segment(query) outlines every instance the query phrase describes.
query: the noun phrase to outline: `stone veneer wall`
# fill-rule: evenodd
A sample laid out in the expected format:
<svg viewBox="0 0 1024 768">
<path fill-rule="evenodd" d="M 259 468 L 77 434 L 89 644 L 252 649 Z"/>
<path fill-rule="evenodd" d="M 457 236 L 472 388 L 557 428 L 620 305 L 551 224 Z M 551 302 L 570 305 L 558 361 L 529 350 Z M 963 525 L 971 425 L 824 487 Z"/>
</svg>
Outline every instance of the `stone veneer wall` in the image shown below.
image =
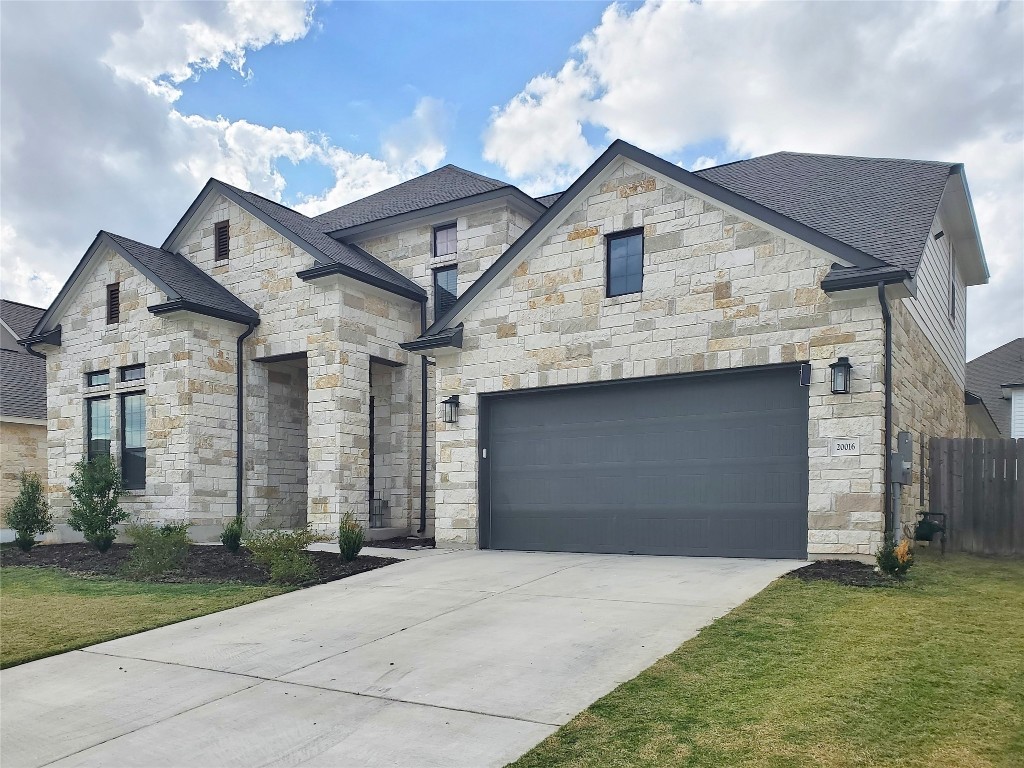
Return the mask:
<svg viewBox="0 0 1024 768">
<path fill-rule="evenodd" d="M 450 426 L 437 421 L 437 538 L 448 546 L 477 544 L 477 394 L 486 392 L 808 360 L 813 364 L 809 418 L 809 552 L 871 554 L 882 537 L 882 319 L 877 301 L 868 298 L 830 299 L 818 288 L 832 261 L 711 205 L 694 194 L 624 162 L 604 176 L 568 214 L 563 224 L 466 316 L 463 350 L 438 353 L 439 398 L 460 394 L 460 423 Z M 605 234 L 643 226 L 645 237 L 644 290 L 640 296 L 605 297 Z M 842 354 L 855 364 L 852 395 L 832 396 L 827 382 L 828 364 Z M 829 457 L 830 437 L 860 437 L 862 455 L 845 458 Z"/>
<path fill-rule="evenodd" d="M 386 365 L 371 363 L 370 391 L 375 403 L 374 414 L 374 497 L 386 500 L 390 506 L 386 527 L 410 527 L 417 500 L 410 499 L 406 477 L 409 471 L 409 443 L 406 437 L 414 432 L 418 435 L 418 425 L 409 424 L 409 412 L 403 400 L 408 399 L 408 393 L 396 393 L 393 386 L 395 369 Z"/>
<path fill-rule="evenodd" d="M 268 363 L 268 463 L 269 469 L 267 489 L 272 519 L 287 527 L 301 527 L 305 525 L 307 508 L 307 375 L 305 365 L 291 362 Z"/>
<path fill-rule="evenodd" d="M 20 489 L 20 476 L 22 472 L 39 474 L 45 487 L 47 474 L 47 431 L 45 425 L 0 421 L 0 511 L 6 511 L 8 506 L 18 494 Z"/>
</svg>

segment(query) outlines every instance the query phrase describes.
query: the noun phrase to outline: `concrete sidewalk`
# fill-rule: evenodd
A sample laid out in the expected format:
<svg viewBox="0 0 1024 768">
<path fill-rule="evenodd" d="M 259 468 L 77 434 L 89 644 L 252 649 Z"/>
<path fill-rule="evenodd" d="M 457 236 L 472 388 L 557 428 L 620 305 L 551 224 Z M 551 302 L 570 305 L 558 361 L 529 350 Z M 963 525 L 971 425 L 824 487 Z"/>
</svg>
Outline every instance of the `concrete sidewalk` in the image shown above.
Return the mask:
<svg viewBox="0 0 1024 768">
<path fill-rule="evenodd" d="M 631 677 L 799 563 L 779 561 L 477 551 L 427 551 L 396 565 L 6 670 L 0 676 L 2 711 L 0 758 L 5 768 L 25 766 L 251 766 L 255 765 L 366 766 L 500 766 L 518 757 L 596 699 Z"/>
</svg>

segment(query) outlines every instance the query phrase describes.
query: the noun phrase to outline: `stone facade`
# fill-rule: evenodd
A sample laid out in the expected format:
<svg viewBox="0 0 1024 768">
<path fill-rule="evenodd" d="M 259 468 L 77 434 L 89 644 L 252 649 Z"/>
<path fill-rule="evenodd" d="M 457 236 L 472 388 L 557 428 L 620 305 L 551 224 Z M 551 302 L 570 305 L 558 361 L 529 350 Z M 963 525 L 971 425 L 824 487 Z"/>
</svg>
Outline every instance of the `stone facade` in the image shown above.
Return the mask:
<svg viewBox="0 0 1024 768">
<path fill-rule="evenodd" d="M 497 286 L 466 314 L 462 352 L 438 350 L 439 399 L 458 393 L 461 407 L 459 425 L 437 423 L 437 537 L 448 545 L 477 544 L 477 395 L 488 392 L 800 361 L 812 363 L 809 421 L 809 552 L 870 554 L 882 537 L 883 326 L 876 298 L 829 298 L 818 288 L 833 260 L 729 213 L 689 191 L 625 162 L 599 176 L 548 238 L 529 249 L 509 280 Z M 644 282 L 642 294 L 607 298 L 605 286 L 605 234 L 641 227 L 644 232 Z M 854 364 L 852 394 L 832 396 L 827 380 L 828 364 L 843 354 Z M 832 437 L 860 437 L 861 456 L 841 458 L 828 456 Z"/>
<path fill-rule="evenodd" d="M 0 511 L 5 510 L 18 494 L 20 487 L 20 476 L 22 472 L 34 473 L 39 475 L 45 483 L 47 473 L 46 458 L 47 430 L 45 425 L 14 421 L 0 420 Z"/>
</svg>

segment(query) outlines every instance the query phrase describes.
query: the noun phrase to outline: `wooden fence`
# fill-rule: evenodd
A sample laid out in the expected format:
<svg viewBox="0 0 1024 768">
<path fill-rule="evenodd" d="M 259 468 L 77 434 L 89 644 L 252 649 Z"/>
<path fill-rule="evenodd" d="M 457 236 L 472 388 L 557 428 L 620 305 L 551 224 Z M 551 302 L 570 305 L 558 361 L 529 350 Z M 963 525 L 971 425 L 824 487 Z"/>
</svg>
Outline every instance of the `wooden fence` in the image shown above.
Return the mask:
<svg viewBox="0 0 1024 768">
<path fill-rule="evenodd" d="M 929 449 L 929 510 L 946 514 L 948 547 L 952 550 L 982 554 L 1024 556 L 1024 439 L 965 439 L 931 438 Z"/>
</svg>

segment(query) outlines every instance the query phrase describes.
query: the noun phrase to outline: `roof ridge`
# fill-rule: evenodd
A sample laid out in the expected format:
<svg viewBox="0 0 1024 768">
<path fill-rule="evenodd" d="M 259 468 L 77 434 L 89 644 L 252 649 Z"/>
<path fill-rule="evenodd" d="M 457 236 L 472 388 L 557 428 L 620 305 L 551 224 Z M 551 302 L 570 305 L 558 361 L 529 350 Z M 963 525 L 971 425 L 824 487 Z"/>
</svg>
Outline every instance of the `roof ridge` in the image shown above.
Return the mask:
<svg viewBox="0 0 1024 768">
<path fill-rule="evenodd" d="M 0 301 L 6 302 L 11 304 L 15 304 L 27 308 L 34 309 L 46 312 L 46 307 L 40 307 L 15 300 L 4 298 L 0 298 Z"/>
<path fill-rule="evenodd" d="M 259 199 L 272 204 L 289 212 L 300 216 L 312 222 L 312 218 L 291 207 L 260 194 L 250 190 L 246 190 L 223 181 L 219 179 L 214 178 L 215 181 L 239 193 L 253 196 Z"/>
<path fill-rule="evenodd" d="M 953 162 L 930 160 L 921 160 L 910 158 L 862 155 L 850 155 L 827 153 L 798 152 L 787 150 L 781 150 L 770 154 L 747 158 L 754 159 L 776 155 L 785 155 L 803 157 L 813 157 L 863 161 L 894 161 L 927 165 L 953 167 L 959 163 Z"/>
<path fill-rule="evenodd" d="M 427 173 L 432 173 L 438 170 L 449 167 L 471 176 L 485 181 L 498 183 L 503 186 L 515 186 L 512 184 L 502 179 L 487 176 L 451 163 Z"/>
<path fill-rule="evenodd" d="M 1000 351 L 1009 346 L 1020 342 L 1024 342 L 1024 337 L 1017 337 L 1006 342 L 999 346 L 977 356 L 971 360 L 966 361 L 966 365 L 977 361 L 982 358 L 994 353 Z"/>
</svg>

